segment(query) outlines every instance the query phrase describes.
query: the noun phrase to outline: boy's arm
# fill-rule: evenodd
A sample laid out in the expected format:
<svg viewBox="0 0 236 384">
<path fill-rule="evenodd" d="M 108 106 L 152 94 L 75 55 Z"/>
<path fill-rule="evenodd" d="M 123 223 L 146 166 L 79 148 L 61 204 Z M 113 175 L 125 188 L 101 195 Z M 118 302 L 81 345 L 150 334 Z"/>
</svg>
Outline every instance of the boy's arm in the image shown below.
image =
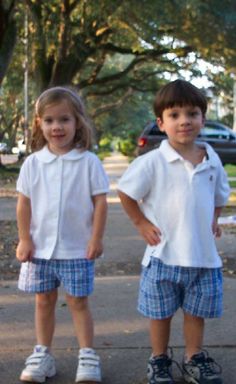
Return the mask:
<svg viewBox="0 0 236 384">
<path fill-rule="evenodd" d="M 100 256 L 103 252 L 103 243 L 102 241 L 105 228 L 106 221 L 107 215 L 107 207 L 106 194 L 100 194 L 92 197 L 93 202 L 94 206 L 93 223 L 92 234 L 90 239 L 88 243 L 87 252 L 87 259 L 94 259 Z"/>
<path fill-rule="evenodd" d="M 222 232 L 221 228 L 218 223 L 218 218 L 219 218 L 223 207 L 215 207 L 213 221 L 212 225 L 212 229 L 214 236 L 218 238 L 219 237 L 221 236 Z"/>
<path fill-rule="evenodd" d="M 161 234 L 160 229 L 153 224 L 145 217 L 140 208 L 136 200 L 135 200 L 131 198 L 127 195 L 119 190 L 118 193 L 119 196 L 123 207 L 140 234 L 147 243 L 152 246 L 157 245 L 161 240 Z"/>
<path fill-rule="evenodd" d="M 30 232 L 31 212 L 31 208 L 30 199 L 21 193 L 19 193 L 17 205 L 17 211 L 16 209 L 17 217 L 18 230 L 19 242 L 16 251 L 16 256 L 19 261 L 24 262 L 31 260 L 34 252 L 34 246 L 31 237 Z"/>
</svg>

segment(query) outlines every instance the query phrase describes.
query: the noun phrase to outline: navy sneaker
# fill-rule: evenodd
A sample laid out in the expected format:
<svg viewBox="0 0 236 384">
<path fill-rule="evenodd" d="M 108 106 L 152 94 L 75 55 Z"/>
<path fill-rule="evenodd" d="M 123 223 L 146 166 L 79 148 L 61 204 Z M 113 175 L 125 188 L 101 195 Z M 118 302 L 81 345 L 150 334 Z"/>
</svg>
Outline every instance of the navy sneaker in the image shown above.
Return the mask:
<svg viewBox="0 0 236 384">
<path fill-rule="evenodd" d="M 183 363 L 182 367 L 183 369 L 183 377 L 187 383 L 198 384 L 223 384 L 221 376 L 221 367 L 210 357 L 206 351 L 201 352 L 192 356 L 191 360 L 186 363 Z"/>
<path fill-rule="evenodd" d="M 173 379 L 171 370 L 172 364 L 172 359 L 166 355 L 164 354 L 158 356 L 150 357 L 148 364 L 147 372 L 148 384 L 173 384 L 175 383 Z"/>
</svg>

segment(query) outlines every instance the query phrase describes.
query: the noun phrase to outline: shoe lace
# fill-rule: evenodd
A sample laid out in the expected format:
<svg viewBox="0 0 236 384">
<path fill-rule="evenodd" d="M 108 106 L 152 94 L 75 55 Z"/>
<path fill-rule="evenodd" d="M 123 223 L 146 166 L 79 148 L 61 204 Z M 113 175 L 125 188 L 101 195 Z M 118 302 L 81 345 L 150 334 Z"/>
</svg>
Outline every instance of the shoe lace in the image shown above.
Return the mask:
<svg viewBox="0 0 236 384">
<path fill-rule="evenodd" d="M 215 362 L 213 358 L 209 357 L 208 352 L 205 350 L 204 350 L 198 355 L 197 355 L 191 359 L 193 364 L 197 366 L 200 370 L 200 372 L 206 376 L 211 376 L 215 374 L 221 374 L 222 370 L 221 366 L 219 364 Z"/>
<path fill-rule="evenodd" d="M 151 363 L 153 369 L 155 373 L 156 374 L 160 377 L 165 378 L 167 377 L 173 380 L 173 377 L 171 373 L 170 368 L 173 363 L 176 365 L 180 372 L 182 372 L 180 366 L 177 361 L 173 360 L 173 351 L 171 347 L 168 347 L 168 355 L 162 354 L 158 356 L 152 358 Z"/>
</svg>

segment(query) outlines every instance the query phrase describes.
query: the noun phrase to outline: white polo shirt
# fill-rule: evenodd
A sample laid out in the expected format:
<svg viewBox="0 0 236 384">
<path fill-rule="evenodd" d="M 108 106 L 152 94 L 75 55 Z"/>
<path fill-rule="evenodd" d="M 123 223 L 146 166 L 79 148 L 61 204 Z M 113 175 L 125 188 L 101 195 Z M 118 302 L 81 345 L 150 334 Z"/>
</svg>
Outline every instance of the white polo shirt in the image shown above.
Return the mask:
<svg viewBox="0 0 236 384">
<path fill-rule="evenodd" d="M 91 235 L 93 214 L 94 209 L 92 201 L 92 196 L 105 193 L 109 191 L 108 179 L 99 160 L 96 155 L 88 151 L 82 151 L 78 149 L 74 149 L 63 155 L 58 156 L 50 152 L 46 145 L 43 149 L 30 155 L 25 161 L 21 169 L 17 184 L 17 190 L 30 199 L 32 212 L 30 229 L 33 241 L 35 245 L 35 258 L 52 259 L 50 258 L 63 259 L 85 258 L 87 245 Z"/>
<path fill-rule="evenodd" d="M 225 206 L 230 191 L 226 174 L 218 156 L 210 146 L 204 143 L 200 144 L 206 148 L 207 159 L 195 167 L 188 161 L 184 160 L 170 145 L 166 139 L 159 148 L 137 158 L 131 164 L 120 180 L 117 188 L 138 202 L 142 200 L 141 208 L 145 216 L 155 225 L 160 228 L 162 234 L 160 243 L 156 246 L 147 246 L 142 263 L 147 267 L 151 256 L 157 257 L 162 260 L 165 264 L 192 267 L 216 268 L 221 266 L 222 262 L 218 254 L 212 229 L 213 216 L 215 207 Z"/>
</svg>

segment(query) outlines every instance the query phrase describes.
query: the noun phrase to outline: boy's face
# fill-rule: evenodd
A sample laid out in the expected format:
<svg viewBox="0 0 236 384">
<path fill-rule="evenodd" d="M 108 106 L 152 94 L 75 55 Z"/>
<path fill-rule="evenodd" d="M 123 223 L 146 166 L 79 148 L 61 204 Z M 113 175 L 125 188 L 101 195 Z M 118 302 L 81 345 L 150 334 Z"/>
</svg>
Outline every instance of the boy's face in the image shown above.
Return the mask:
<svg viewBox="0 0 236 384">
<path fill-rule="evenodd" d="M 201 109 L 197 106 L 188 106 L 176 106 L 164 110 L 161 118 L 157 118 L 157 122 L 161 131 L 165 132 L 167 135 L 170 143 L 174 148 L 178 150 L 179 148 L 188 147 L 190 148 L 194 143 L 194 142 L 205 122 Z"/>
</svg>

